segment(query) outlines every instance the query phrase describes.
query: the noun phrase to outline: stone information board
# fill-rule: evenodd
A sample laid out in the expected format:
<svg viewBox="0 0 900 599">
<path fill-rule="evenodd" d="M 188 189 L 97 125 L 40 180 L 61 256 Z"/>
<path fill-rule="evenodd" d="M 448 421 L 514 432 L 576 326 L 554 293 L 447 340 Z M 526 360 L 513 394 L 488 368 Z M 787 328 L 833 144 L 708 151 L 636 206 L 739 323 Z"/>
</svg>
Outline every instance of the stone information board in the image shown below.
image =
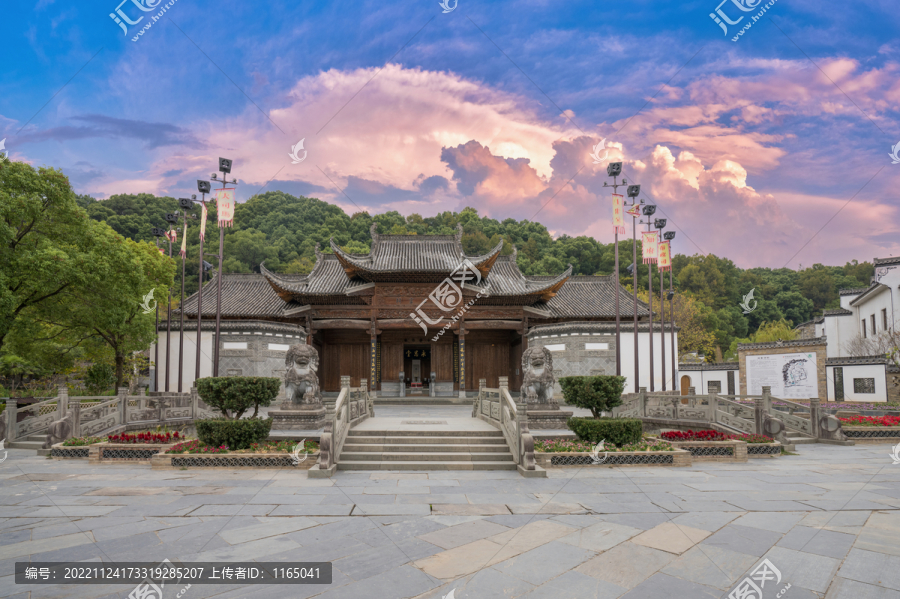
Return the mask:
<svg viewBox="0 0 900 599">
<path fill-rule="evenodd" d="M 787 399 L 806 399 L 819 397 L 818 390 L 817 360 L 815 351 L 806 353 L 795 353 L 746 356 L 746 371 L 747 391 L 749 395 L 761 395 L 763 386 L 770 386 L 772 396 Z"/>
</svg>

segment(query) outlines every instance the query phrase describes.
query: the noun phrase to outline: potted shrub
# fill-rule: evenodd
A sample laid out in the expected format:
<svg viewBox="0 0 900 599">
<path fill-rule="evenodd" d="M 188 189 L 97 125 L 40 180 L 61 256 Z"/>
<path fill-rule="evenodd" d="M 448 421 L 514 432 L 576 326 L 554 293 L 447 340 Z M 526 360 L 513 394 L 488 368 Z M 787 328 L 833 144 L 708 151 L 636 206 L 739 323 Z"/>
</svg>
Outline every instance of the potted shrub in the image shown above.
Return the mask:
<svg viewBox="0 0 900 599">
<path fill-rule="evenodd" d="M 280 389 L 281 381 L 273 377 L 211 377 L 198 380 L 196 384 L 198 393 L 206 404 L 222 412 L 222 418 L 195 421 L 199 440 L 207 445 L 217 447 L 224 445 L 233 450 L 245 449 L 268 438 L 272 423 L 271 417 L 265 420 L 258 418 L 259 406 L 268 407 L 276 397 Z M 252 406 L 254 410 L 252 416 L 246 419 L 241 418 Z"/>
</svg>

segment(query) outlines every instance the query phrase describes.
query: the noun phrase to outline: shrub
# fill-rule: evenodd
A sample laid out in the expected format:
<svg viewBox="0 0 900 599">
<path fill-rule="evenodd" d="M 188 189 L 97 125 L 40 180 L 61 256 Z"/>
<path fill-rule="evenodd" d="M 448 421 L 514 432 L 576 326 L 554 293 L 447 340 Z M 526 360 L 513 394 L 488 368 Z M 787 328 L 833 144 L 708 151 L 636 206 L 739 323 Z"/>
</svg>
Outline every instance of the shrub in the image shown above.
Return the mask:
<svg viewBox="0 0 900 599">
<path fill-rule="evenodd" d="M 560 378 L 559 382 L 567 404 L 590 410 L 595 418 L 599 418 L 602 411 L 608 411 L 622 404 L 621 396 L 625 385 L 625 377 L 610 375 L 601 375 L 599 376 L 573 376 Z"/>
<path fill-rule="evenodd" d="M 205 445 L 215 447 L 226 446 L 232 450 L 248 449 L 252 444 L 267 440 L 272 424 L 272 418 L 264 419 L 255 418 L 238 420 L 222 418 L 220 419 L 199 420 L 195 422 L 199 439 Z"/>
<path fill-rule="evenodd" d="M 581 440 L 596 443 L 603 441 L 620 446 L 640 442 L 642 434 L 642 423 L 640 419 L 616 418 L 601 418 L 597 419 L 576 417 L 568 418 L 567 425 Z"/>
<path fill-rule="evenodd" d="M 104 393 L 114 385 L 116 381 L 115 367 L 105 363 L 96 363 L 87 369 L 84 380 L 85 387 L 94 395 L 100 395 Z"/>
<path fill-rule="evenodd" d="M 254 407 L 253 419 L 257 416 L 259 406 L 269 406 L 278 394 L 281 382 L 278 378 L 270 377 L 210 377 L 196 381 L 196 387 L 200 396 L 207 405 L 219 409 L 225 418 L 237 420 L 252 406 Z"/>
<path fill-rule="evenodd" d="M 174 434 L 170 433 L 161 433 L 145 432 L 134 434 L 129 434 L 125 433 L 109 435 L 107 442 L 121 444 L 133 444 L 144 443 L 167 444 L 173 441 L 177 442 L 182 440 L 180 433 L 176 431 Z"/>
</svg>

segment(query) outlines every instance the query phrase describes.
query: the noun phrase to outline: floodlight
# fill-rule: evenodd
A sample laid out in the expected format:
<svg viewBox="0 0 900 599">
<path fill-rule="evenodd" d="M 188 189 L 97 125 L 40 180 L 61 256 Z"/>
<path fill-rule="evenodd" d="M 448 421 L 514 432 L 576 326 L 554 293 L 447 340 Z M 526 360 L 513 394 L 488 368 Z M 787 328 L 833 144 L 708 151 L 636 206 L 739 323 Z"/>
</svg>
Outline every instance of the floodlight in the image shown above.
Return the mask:
<svg viewBox="0 0 900 599">
<path fill-rule="evenodd" d="M 645 205 L 641 208 L 643 209 L 643 214 L 646 216 L 651 216 L 655 213 L 656 209 L 656 205 Z"/>
<path fill-rule="evenodd" d="M 178 220 L 178 214 L 177 212 L 175 213 L 169 213 L 165 214 L 164 219 L 169 223 L 177 224 Z"/>
<path fill-rule="evenodd" d="M 666 231 L 668 232 L 664 232 L 664 239 L 667 240 L 671 240 L 675 238 L 676 232 L 674 231 Z"/>
<path fill-rule="evenodd" d="M 667 219 L 660 219 L 658 218 L 654 220 L 654 227 L 658 229 L 664 229 L 667 223 Z"/>
<path fill-rule="evenodd" d="M 202 261 L 204 273 L 209 271 L 213 268 L 212 264 L 204 260 L 205 261 Z"/>
<path fill-rule="evenodd" d="M 673 298 L 675 294 L 674 291 L 669 291 L 667 294 L 667 299 L 671 301 Z"/>
<path fill-rule="evenodd" d="M 637 198 L 640 193 L 641 185 L 629 185 L 627 189 L 627 196 L 630 198 Z"/>
<path fill-rule="evenodd" d="M 209 181 L 199 180 L 198 179 L 197 184 L 198 191 L 201 193 L 210 193 L 211 189 L 211 185 Z"/>
<path fill-rule="evenodd" d="M 161 237 L 165 236 L 166 232 L 165 230 L 161 228 L 154 227 L 152 228 L 151 229 L 151 234 L 156 237 Z"/>
<path fill-rule="evenodd" d="M 219 171 L 226 174 L 230 173 L 232 168 L 232 160 L 230 159 L 219 157 Z"/>
<path fill-rule="evenodd" d="M 616 177 L 620 175 L 622 170 L 622 162 L 613 162 L 608 164 L 607 168 L 607 172 L 608 176 L 612 177 Z"/>
<path fill-rule="evenodd" d="M 193 203 L 191 199 L 185 198 L 181 198 L 180 197 L 179 202 L 180 207 L 187 210 L 192 209 L 193 205 Z"/>
<path fill-rule="evenodd" d="M 630 275 L 632 275 L 634 271 L 634 263 L 632 263 L 626 268 L 626 272 Z"/>
</svg>

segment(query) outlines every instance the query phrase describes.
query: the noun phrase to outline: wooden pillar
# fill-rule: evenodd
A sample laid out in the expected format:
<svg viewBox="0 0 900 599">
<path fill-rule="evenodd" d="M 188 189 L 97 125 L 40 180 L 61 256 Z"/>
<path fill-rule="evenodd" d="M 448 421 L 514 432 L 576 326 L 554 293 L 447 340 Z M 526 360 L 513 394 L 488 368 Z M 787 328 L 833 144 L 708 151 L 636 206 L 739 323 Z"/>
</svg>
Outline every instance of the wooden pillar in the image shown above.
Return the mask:
<svg viewBox="0 0 900 599">
<path fill-rule="evenodd" d="M 313 345 L 313 336 L 314 336 L 312 315 L 307 315 L 306 317 L 307 333 L 307 337 L 306 341 L 307 345 Z"/>
<path fill-rule="evenodd" d="M 377 380 L 377 338 L 378 332 L 376 319 L 373 315 L 371 322 L 370 335 L 370 382 L 369 387 L 373 392 L 376 390 Z"/>
<path fill-rule="evenodd" d="M 464 320 L 461 318 L 459 322 L 459 379 L 459 398 L 466 398 L 465 391 L 466 372 L 465 365 L 465 335 Z"/>
</svg>

